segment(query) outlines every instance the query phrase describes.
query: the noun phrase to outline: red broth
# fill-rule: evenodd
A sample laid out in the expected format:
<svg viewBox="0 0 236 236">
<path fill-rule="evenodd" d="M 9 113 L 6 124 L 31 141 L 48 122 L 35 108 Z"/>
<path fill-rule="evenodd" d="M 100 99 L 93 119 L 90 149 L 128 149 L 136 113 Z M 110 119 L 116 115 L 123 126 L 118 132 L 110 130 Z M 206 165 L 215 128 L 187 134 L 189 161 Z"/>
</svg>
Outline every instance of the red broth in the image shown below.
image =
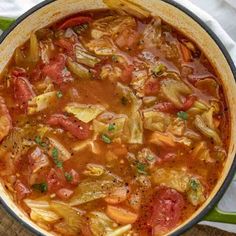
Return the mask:
<svg viewBox="0 0 236 236">
<path fill-rule="evenodd" d="M 219 179 L 227 153 L 229 126 L 229 117 L 221 83 L 215 70 L 196 44 L 159 18 L 148 18 L 141 20 L 130 15 L 121 15 L 109 10 L 103 10 L 80 13 L 31 34 L 30 39 L 16 50 L 12 59 L 2 74 L 0 88 L 0 136 L 1 142 L 0 175 L 14 200 L 29 216 L 39 226 L 58 235 L 162 235 L 172 230 L 192 215 L 206 200 Z"/>
</svg>

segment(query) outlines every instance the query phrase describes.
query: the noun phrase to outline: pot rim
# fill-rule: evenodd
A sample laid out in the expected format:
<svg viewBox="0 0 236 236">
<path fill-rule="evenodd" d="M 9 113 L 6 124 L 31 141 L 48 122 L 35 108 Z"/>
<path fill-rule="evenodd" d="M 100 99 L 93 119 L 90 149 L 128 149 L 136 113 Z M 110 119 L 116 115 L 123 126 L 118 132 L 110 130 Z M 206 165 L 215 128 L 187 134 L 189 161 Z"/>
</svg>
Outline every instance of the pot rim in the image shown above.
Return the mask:
<svg viewBox="0 0 236 236">
<path fill-rule="evenodd" d="M 211 200 L 207 206 L 195 217 L 190 221 L 179 229 L 172 233 L 172 236 L 177 236 L 182 234 L 192 227 L 194 225 L 201 221 L 204 217 L 210 210 L 214 208 L 214 207 L 222 197 L 232 180 L 235 174 L 236 168 L 236 158 L 234 158 L 233 162 L 223 183 L 219 190 Z M 234 63 L 229 53 L 225 47 L 222 42 L 206 23 L 201 20 L 197 15 L 185 7 L 178 3 L 173 0 L 160 0 L 177 8 L 186 14 L 203 28 L 217 45 L 224 56 L 230 68 L 236 82 L 236 68 Z M 44 1 L 36 5 L 20 16 L 16 20 L 6 31 L 4 31 L 0 37 L 0 44 L 7 38 L 8 34 L 15 29 L 15 27 L 19 25 L 22 21 L 35 12 L 40 9 L 56 1 L 54 0 L 44 0 Z M 25 221 L 20 218 L 8 205 L 0 195 L 0 202 L 5 210 L 15 219 L 22 225 L 36 235 L 42 236 L 46 236 L 37 230 Z"/>
</svg>

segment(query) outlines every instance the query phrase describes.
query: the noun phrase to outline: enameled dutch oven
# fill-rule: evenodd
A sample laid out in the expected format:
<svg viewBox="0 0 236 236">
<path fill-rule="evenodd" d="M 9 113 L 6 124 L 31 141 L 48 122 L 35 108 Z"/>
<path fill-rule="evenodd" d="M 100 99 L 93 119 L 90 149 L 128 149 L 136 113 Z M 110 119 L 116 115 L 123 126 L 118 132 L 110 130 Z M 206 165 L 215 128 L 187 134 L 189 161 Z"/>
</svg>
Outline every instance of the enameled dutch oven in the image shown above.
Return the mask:
<svg viewBox="0 0 236 236">
<path fill-rule="evenodd" d="M 197 44 L 204 53 L 215 68 L 222 81 L 230 113 L 230 139 L 228 155 L 225 165 L 220 178 L 214 189 L 207 200 L 191 217 L 168 234 L 171 235 L 180 235 L 195 224 L 202 220 L 218 221 L 228 223 L 236 223 L 236 213 L 223 213 L 216 208 L 212 210 L 223 195 L 234 176 L 236 169 L 236 160 L 235 156 L 236 146 L 236 86 L 235 82 L 236 74 L 236 69 L 231 58 L 220 40 L 197 16 L 182 6 L 170 0 L 135 0 L 135 2 L 147 8 L 154 16 L 158 15 L 165 21 L 182 32 Z M 46 0 L 33 8 L 16 20 L 2 35 L 0 39 L 0 72 L 2 71 L 10 59 L 15 49 L 26 41 L 30 36 L 31 31 L 34 31 L 58 20 L 66 16 L 85 10 L 98 9 L 106 7 L 101 0 Z M 28 218 L 24 212 L 16 205 L 2 184 L 0 184 L 0 200 L 7 211 L 21 223 L 37 235 L 42 235 L 49 236 L 53 234 L 40 228 Z M 0 28 L 5 23 L 9 24 L 10 20 L 3 22 L 0 21 Z"/>
</svg>

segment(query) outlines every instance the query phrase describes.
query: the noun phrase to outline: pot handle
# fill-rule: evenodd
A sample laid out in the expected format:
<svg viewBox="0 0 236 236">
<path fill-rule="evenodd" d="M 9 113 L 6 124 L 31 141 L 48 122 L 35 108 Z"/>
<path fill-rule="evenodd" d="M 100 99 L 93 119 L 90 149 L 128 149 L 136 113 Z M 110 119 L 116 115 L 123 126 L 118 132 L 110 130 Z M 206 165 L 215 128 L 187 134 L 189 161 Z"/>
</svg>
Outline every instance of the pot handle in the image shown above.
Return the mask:
<svg viewBox="0 0 236 236">
<path fill-rule="evenodd" d="M 0 17 L 0 30 L 4 31 L 9 28 L 9 26 L 16 20 L 12 18 Z"/>
<path fill-rule="evenodd" d="M 205 216 L 203 220 L 215 222 L 228 223 L 232 224 L 236 224 L 236 212 L 227 212 L 221 211 L 217 206 L 212 210 Z"/>
</svg>

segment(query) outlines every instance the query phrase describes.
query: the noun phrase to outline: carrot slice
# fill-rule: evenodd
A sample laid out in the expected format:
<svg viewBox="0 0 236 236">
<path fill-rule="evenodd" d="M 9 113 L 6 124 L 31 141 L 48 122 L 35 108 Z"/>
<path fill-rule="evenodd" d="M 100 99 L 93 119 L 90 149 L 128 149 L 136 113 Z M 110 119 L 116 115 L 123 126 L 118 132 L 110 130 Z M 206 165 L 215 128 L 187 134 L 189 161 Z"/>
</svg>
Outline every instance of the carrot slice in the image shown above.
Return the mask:
<svg viewBox="0 0 236 236">
<path fill-rule="evenodd" d="M 58 29 L 65 29 L 67 28 L 76 26 L 82 24 L 87 23 L 93 20 L 91 19 L 93 18 L 86 16 L 75 16 L 77 17 L 73 17 L 68 19 L 61 23 L 58 27 Z"/>
<path fill-rule="evenodd" d="M 190 62 L 192 58 L 192 56 L 191 52 L 184 44 L 180 43 L 180 48 L 183 58 L 184 62 Z"/>
<path fill-rule="evenodd" d="M 159 132 L 157 132 L 157 131 L 153 133 L 150 137 L 149 141 L 154 144 L 161 145 L 165 144 L 171 146 L 171 147 L 175 147 L 176 145 L 172 138 L 173 137 L 169 134 L 163 134 Z"/>
<path fill-rule="evenodd" d="M 119 224 L 131 224 L 135 222 L 138 218 L 138 214 L 136 214 L 125 209 L 119 207 L 108 205 L 107 208 L 106 212 L 109 217 Z"/>
</svg>

